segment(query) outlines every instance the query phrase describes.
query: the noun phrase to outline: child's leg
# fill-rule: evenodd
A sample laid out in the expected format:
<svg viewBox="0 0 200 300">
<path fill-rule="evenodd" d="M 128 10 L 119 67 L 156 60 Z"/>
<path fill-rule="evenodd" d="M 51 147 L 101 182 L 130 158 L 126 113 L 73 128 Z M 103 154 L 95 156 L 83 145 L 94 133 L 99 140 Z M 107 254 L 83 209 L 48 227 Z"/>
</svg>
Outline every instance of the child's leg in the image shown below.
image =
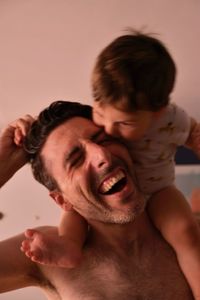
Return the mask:
<svg viewBox="0 0 200 300">
<path fill-rule="evenodd" d="M 85 241 L 87 232 L 87 223 L 79 214 L 72 210 L 63 214 L 61 223 L 60 227 L 58 231 L 31 230 L 27 230 L 25 234 L 26 238 L 27 238 L 22 244 L 21 250 L 30 258 L 38 263 L 51 265 L 71 268 L 75 266 L 80 263 L 82 255 L 82 251 L 83 245 Z"/>
<path fill-rule="evenodd" d="M 195 213 L 199 218 L 200 214 L 200 188 L 196 188 L 192 191 L 190 199 L 191 207 L 191 208 L 194 214 Z"/>
<path fill-rule="evenodd" d="M 175 249 L 180 266 L 193 292 L 195 299 L 200 299 L 200 232 L 199 227 L 184 196 L 175 187 L 171 186 L 153 195 L 148 204 L 148 211 L 152 220 L 157 228 L 158 228 L 164 237 L 171 245 Z"/>
<path fill-rule="evenodd" d="M 65 211 L 62 215 L 61 221 L 58 229 L 58 233 L 60 237 L 66 238 L 66 241 L 71 240 L 69 241 L 73 241 L 73 243 L 77 244 L 78 248 L 82 251 L 83 245 L 86 239 L 87 231 L 88 231 L 88 227 L 87 223 L 83 217 L 74 210 L 69 210 L 71 211 Z"/>
</svg>

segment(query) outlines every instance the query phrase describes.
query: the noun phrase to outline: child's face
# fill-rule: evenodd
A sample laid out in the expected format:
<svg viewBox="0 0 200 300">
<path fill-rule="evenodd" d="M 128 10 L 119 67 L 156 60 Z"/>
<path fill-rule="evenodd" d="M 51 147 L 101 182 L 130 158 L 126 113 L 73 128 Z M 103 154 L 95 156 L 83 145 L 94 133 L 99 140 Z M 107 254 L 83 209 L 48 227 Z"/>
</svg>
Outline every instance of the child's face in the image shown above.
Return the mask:
<svg viewBox="0 0 200 300">
<path fill-rule="evenodd" d="M 143 136 L 149 128 L 155 119 L 157 113 L 155 112 L 144 110 L 138 110 L 134 112 L 125 112 L 116 108 L 110 104 L 105 104 L 101 105 L 97 102 L 94 102 L 93 109 L 93 121 L 99 126 L 103 126 L 107 134 L 124 139 L 124 140 L 131 141 L 137 140 L 143 137 Z"/>
</svg>

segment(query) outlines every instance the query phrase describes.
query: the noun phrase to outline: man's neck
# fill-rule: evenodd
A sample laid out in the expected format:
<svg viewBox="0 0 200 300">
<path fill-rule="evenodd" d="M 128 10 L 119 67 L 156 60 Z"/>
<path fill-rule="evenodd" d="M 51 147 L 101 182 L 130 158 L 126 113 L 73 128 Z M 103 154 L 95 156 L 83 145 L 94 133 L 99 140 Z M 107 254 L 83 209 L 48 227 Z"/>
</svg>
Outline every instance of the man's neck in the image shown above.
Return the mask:
<svg viewBox="0 0 200 300">
<path fill-rule="evenodd" d="M 106 243 L 107 245 L 121 247 L 127 246 L 137 241 L 151 238 L 153 231 L 155 234 L 155 229 L 152 224 L 146 212 L 144 212 L 139 216 L 132 222 L 125 224 L 111 224 L 90 220 L 90 227 L 91 225 L 90 231 L 91 235 L 90 236 L 90 243 L 97 245 L 101 245 Z"/>
</svg>

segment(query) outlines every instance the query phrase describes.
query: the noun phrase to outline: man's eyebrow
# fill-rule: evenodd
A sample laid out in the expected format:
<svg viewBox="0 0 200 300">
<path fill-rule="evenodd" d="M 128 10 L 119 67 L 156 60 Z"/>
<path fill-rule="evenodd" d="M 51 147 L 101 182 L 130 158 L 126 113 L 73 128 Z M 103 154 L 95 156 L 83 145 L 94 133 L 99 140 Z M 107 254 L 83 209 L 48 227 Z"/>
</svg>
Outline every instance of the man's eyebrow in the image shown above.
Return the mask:
<svg viewBox="0 0 200 300">
<path fill-rule="evenodd" d="M 70 150 L 70 151 L 65 154 L 63 163 L 64 167 L 65 167 L 68 162 L 73 159 L 73 156 L 77 154 L 80 151 L 81 147 L 82 146 L 75 146 L 75 147 Z M 100 136 L 104 133 L 104 129 L 102 128 L 100 128 L 100 129 L 90 136 L 90 140 L 94 142 L 98 140 L 99 136 Z"/>
</svg>

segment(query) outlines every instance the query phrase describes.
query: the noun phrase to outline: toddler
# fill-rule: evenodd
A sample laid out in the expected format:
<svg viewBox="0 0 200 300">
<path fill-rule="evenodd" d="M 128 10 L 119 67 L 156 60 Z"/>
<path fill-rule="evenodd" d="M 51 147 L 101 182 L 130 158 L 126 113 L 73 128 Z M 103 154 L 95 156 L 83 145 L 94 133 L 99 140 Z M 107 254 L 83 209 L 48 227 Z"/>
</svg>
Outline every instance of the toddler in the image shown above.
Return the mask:
<svg viewBox="0 0 200 300">
<path fill-rule="evenodd" d="M 170 95 L 174 87 L 176 72 L 175 64 L 166 47 L 155 37 L 137 32 L 132 32 L 117 38 L 102 51 L 97 59 L 92 76 L 92 85 L 94 101 L 93 110 L 93 119 L 96 124 L 103 127 L 107 133 L 123 140 L 129 148 L 134 162 L 136 175 L 139 188 L 145 194 L 148 212 L 152 221 L 164 237 L 175 250 L 181 268 L 192 289 L 195 299 L 200 299 L 200 231 L 187 202 L 184 197 L 173 185 L 175 173 L 174 158 L 177 146 L 185 145 L 191 148 L 200 157 L 200 125 L 186 114 L 184 110 L 170 102 Z M 26 240 L 22 245 L 22 249 L 31 259 L 41 263 L 72 267 L 81 261 L 81 251 L 87 235 L 87 224 L 77 213 L 66 208 L 59 230 L 60 235 L 57 239 L 49 237 L 44 238 L 40 232 L 33 230 L 26 230 L 26 237 L 32 241 Z"/>
</svg>

